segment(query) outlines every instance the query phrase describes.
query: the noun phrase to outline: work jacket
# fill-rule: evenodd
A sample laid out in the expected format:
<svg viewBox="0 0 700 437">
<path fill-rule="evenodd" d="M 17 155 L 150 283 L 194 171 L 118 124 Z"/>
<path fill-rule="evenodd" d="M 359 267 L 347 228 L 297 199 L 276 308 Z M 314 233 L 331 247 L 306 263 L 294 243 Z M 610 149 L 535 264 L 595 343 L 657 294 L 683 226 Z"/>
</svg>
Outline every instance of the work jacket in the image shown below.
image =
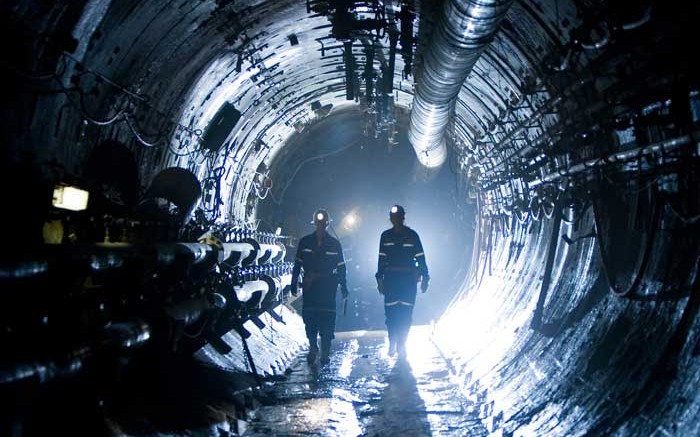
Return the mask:
<svg viewBox="0 0 700 437">
<path fill-rule="evenodd" d="M 317 309 L 331 311 L 335 311 L 336 305 L 335 298 L 338 284 L 346 290 L 346 270 L 342 247 L 339 241 L 324 231 L 320 245 L 315 232 L 305 236 L 299 241 L 292 274 L 292 285 L 297 284 L 300 273 L 303 268 L 303 280 L 302 284 L 304 309 Z"/>
</svg>

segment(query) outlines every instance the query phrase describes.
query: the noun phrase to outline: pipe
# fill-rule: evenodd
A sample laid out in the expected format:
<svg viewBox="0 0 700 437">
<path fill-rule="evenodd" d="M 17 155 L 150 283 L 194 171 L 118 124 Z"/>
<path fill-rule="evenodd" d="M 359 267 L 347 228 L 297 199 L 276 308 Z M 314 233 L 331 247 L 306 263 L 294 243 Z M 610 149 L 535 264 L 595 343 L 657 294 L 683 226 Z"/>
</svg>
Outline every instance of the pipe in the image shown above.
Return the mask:
<svg viewBox="0 0 700 437">
<path fill-rule="evenodd" d="M 279 255 L 282 253 L 283 249 L 282 245 L 272 244 L 260 244 L 260 249 L 258 254 L 257 262 L 259 266 L 268 262 L 274 262 L 273 260 L 279 259 Z"/>
<path fill-rule="evenodd" d="M 143 245 L 88 243 L 83 244 L 45 245 L 28 249 L 22 254 L 22 258 L 18 261 L 6 259 L 0 261 L 0 280 L 21 280 L 55 272 L 68 266 L 77 268 L 87 266 L 93 271 L 117 270 L 123 268 L 130 261 L 142 262 L 147 265 L 164 266 L 170 266 L 179 263 L 186 265 L 196 265 L 206 267 L 215 264 L 215 248 L 209 245 L 200 243 L 159 243 L 151 246 Z"/>
<path fill-rule="evenodd" d="M 93 342 L 77 346 L 57 357 L 51 359 L 17 362 L 9 365 L 3 364 L 0 368 L 0 386 L 27 380 L 31 378 L 40 384 L 59 378 L 72 376 L 81 372 L 87 362 L 94 359 L 102 350 L 113 349 L 122 350 L 140 346 L 149 340 L 151 335 L 151 327 L 140 319 L 117 323 L 112 323 L 102 328 L 97 337 Z"/>
<path fill-rule="evenodd" d="M 493 39 L 500 23 L 513 0 L 471 0 L 464 2 L 457 0 L 449 0 L 445 5 L 437 27 L 425 52 L 423 70 L 417 86 L 412 108 L 408 137 L 416 152 L 419 162 L 427 167 L 438 167 L 443 164 L 447 156 L 444 134 L 460 89 L 482 52 Z"/>
<path fill-rule="evenodd" d="M 191 324 L 200 319 L 204 312 L 214 309 L 222 309 L 226 303 L 226 298 L 217 293 L 209 293 L 207 295 L 169 305 L 164 308 L 165 312 L 174 320 L 180 321 L 187 325 Z"/>
<path fill-rule="evenodd" d="M 562 168 L 528 183 L 530 188 L 537 186 L 544 183 L 551 183 L 563 177 L 571 176 L 593 168 L 602 167 L 611 163 L 619 163 L 635 159 L 639 159 L 640 157 L 660 152 L 666 153 L 691 143 L 695 137 L 697 133 L 682 135 L 678 137 L 667 139 L 648 145 L 618 152 L 599 158 L 591 159 L 571 166 L 567 168 Z"/>
<path fill-rule="evenodd" d="M 279 242 L 275 245 L 279 247 L 279 250 L 276 255 L 271 258 L 270 262 L 273 263 L 278 263 L 283 261 L 286 255 L 286 247 L 283 243 Z"/>
<path fill-rule="evenodd" d="M 281 290 L 277 279 L 271 276 L 267 275 L 262 275 L 260 279 L 268 284 L 268 292 L 261 298 L 260 305 L 261 310 L 265 311 L 271 308 L 274 303 L 279 299 L 279 295 Z"/>
<path fill-rule="evenodd" d="M 256 250 L 252 244 L 245 242 L 241 242 L 239 243 L 223 243 L 221 251 L 219 253 L 218 262 L 225 262 L 230 265 L 237 266 L 242 266 L 244 260 L 251 259 L 251 254 Z"/>
<path fill-rule="evenodd" d="M 237 298 L 241 303 L 246 303 L 253 297 L 255 293 L 259 291 L 261 294 L 261 301 L 270 289 L 269 285 L 266 281 L 260 280 L 253 280 L 251 281 L 247 281 L 241 285 L 234 286 L 234 291 Z"/>
</svg>

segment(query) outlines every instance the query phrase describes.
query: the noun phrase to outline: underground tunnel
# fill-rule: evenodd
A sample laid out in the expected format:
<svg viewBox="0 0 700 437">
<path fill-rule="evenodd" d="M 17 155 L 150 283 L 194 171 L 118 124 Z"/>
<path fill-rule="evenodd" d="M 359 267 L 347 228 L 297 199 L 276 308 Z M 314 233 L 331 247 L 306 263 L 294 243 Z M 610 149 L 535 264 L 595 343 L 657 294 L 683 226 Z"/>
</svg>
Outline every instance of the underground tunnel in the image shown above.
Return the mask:
<svg viewBox="0 0 700 437">
<path fill-rule="evenodd" d="M 693 53 L 699 5 L 656 1 L 554 0 L 305 0 L 102 0 L 62 1 L 18 0 L 3 2 L 2 182 L 5 249 L 1 258 L 0 383 L 2 435 L 230 435 L 679 436 L 700 435 L 699 234 L 700 76 Z M 330 215 L 329 233 L 339 240 L 347 272 L 348 300 L 337 297 L 335 338 L 328 364 L 306 363 L 310 348 L 301 314 L 306 289 L 292 290 L 292 279 L 301 239 L 313 231 L 314 212 L 321 207 Z M 390 227 L 390 207 L 403 205 L 407 225 L 420 234 L 431 279 L 427 292 L 418 292 L 405 358 L 389 354 L 382 299 L 375 282 L 382 232 Z"/>
</svg>

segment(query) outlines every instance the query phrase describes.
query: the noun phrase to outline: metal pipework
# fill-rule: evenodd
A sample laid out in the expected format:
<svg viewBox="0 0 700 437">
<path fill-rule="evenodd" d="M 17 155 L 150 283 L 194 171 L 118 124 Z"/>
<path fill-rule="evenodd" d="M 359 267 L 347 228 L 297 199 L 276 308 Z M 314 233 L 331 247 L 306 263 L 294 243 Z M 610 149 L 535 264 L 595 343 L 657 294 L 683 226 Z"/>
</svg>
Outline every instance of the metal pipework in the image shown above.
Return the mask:
<svg viewBox="0 0 700 437">
<path fill-rule="evenodd" d="M 245 266 L 250 265 L 255 258 L 255 256 L 250 256 L 256 252 L 255 246 L 247 242 L 241 242 L 237 243 L 222 243 L 222 249 L 219 253 L 218 263 L 225 262 L 230 265 L 235 266 Z"/>
<path fill-rule="evenodd" d="M 188 325 L 200 319 L 205 312 L 215 309 L 222 309 L 226 304 L 226 299 L 221 294 L 215 293 L 211 293 L 194 299 L 183 301 L 169 305 L 164 308 L 165 312 L 174 320 L 180 321 Z"/>
<path fill-rule="evenodd" d="M 255 304 L 259 303 L 270 290 L 270 284 L 263 280 L 254 280 L 250 281 L 247 281 L 241 285 L 234 286 L 234 290 L 237 300 L 247 304 L 253 298 L 256 293 L 260 294 L 260 300 Z"/>
<path fill-rule="evenodd" d="M 419 79 L 414 97 L 408 136 L 420 163 L 427 167 L 438 167 L 443 164 L 447 156 L 444 132 L 452 113 L 460 89 L 482 52 L 493 39 L 500 23 L 513 0 L 472 0 L 465 2 L 457 0 L 448 0 L 444 7 L 437 26 L 425 51 L 423 69 Z"/>
<path fill-rule="evenodd" d="M 281 244 L 260 244 L 260 249 L 257 261 L 259 265 L 269 262 L 275 262 L 280 261 L 284 257 L 286 252 L 286 248 Z"/>
<path fill-rule="evenodd" d="M 648 145 L 618 152 L 602 157 L 588 160 L 555 171 L 528 183 L 529 187 L 532 188 L 544 183 L 551 183 L 563 177 L 568 177 L 588 170 L 594 168 L 603 167 L 609 164 L 627 162 L 625 161 L 637 160 L 644 156 L 655 153 L 668 153 L 678 148 L 692 143 L 693 139 L 698 133 L 697 131 L 692 134 L 687 134 L 664 140 Z"/>
<path fill-rule="evenodd" d="M 274 277 L 275 284 L 276 282 L 277 289 L 281 291 L 291 284 L 292 275 L 290 274 L 284 274 L 280 276 L 275 278 Z"/>
<path fill-rule="evenodd" d="M 151 335 L 151 329 L 149 325 L 139 319 L 120 323 L 112 323 L 101 329 L 94 341 L 76 347 L 53 359 L 17 362 L 0 366 L 0 386 L 11 383 L 32 379 L 41 384 L 60 377 L 66 377 L 74 375 L 82 371 L 87 361 L 93 359 L 103 350 L 111 349 L 122 350 L 140 346 L 149 340 Z"/>
</svg>

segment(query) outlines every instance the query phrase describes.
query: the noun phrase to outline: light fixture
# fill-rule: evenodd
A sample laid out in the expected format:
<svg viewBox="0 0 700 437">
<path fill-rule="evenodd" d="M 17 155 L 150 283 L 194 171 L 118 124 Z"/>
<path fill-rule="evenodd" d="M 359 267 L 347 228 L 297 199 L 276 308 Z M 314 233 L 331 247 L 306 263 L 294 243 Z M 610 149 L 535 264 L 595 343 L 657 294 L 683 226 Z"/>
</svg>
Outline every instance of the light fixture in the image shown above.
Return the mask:
<svg viewBox="0 0 700 437">
<path fill-rule="evenodd" d="M 65 209 L 75 211 L 81 211 L 86 209 L 90 192 L 69 185 L 59 184 L 54 187 L 52 205 L 57 208 Z"/>
<path fill-rule="evenodd" d="M 360 217 L 355 211 L 351 211 L 343 217 L 343 228 L 350 231 L 356 228 L 360 223 Z"/>
</svg>

